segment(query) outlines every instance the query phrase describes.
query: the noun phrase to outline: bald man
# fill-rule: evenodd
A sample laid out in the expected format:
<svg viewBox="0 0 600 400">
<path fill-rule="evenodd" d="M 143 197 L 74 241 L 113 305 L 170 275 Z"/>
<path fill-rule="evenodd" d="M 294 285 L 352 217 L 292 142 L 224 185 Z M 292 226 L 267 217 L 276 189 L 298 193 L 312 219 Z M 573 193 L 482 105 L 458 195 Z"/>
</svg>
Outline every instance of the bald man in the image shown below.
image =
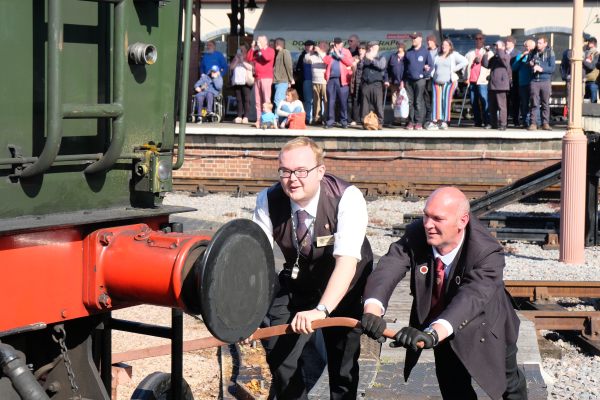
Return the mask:
<svg viewBox="0 0 600 400">
<path fill-rule="evenodd" d="M 478 399 L 471 383 L 473 378 L 492 399 L 527 399 L 526 383 L 523 372 L 518 368 L 516 358 L 519 321 L 503 283 L 504 256 L 502 247 L 481 223 L 471 214 L 468 200 L 460 190 L 452 187 L 443 187 L 433 192 L 426 202 L 422 219 L 409 225 L 403 237 L 391 245 L 387 254 L 382 257 L 367 282 L 364 295 L 365 301 L 362 323 L 364 331 L 372 339 L 380 339 L 386 324 L 382 317 L 393 291 L 400 280 L 410 271 L 411 287 L 413 298 L 409 326 L 401 329 L 396 335 L 391 347 L 407 347 L 404 369 L 405 381 L 417 362 L 423 347 L 434 351 L 437 378 L 443 399 Z"/>
</svg>

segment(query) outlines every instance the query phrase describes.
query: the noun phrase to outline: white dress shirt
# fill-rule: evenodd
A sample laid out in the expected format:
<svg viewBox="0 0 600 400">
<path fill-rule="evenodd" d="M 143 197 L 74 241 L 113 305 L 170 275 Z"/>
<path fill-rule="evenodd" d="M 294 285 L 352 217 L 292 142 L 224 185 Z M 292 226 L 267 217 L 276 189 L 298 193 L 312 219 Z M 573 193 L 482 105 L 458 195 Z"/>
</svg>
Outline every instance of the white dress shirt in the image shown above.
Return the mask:
<svg viewBox="0 0 600 400">
<path fill-rule="evenodd" d="M 445 274 L 444 285 L 447 285 L 447 280 L 450 272 L 451 266 L 457 255 L 464 241 L 464 231 L 463 234 L 458 245 L 452 251 L 447 254 L 442 256 L 437 250 L 436 248 L 432 246 L 433 255 L 435 259 L 439 257 L 444 265 L 444 272 Z M 452 334 L 454 330 L 450 323 L 446 320 L 442 319 L 437 319 L 430 324 L 430 326 L 436 323 L 443 325 L 448 332 L 448 337 Z M 364 304 L 366 305 L 370 303 L 376 304 L 380 307 L 382 311 L 382 315 L 385 314 L 385 309 L 382 302 L 379 300 L 374 298 L 370 298 L 365 300 Z"/>
<path fill-rule="evenodd" d="M 337 230 L 334 234 L 334 256 L 351 256 L 360 261 L 362 244 L 365 238 L 368 219 L 366 203 L 361 191 L 356 186 L 349 186 L 343 193 L 338 206 L 337 225 Z M 267 193 L 269 189 L 265 189 L 258 194 L 253 219 L 264 231 L 273 246 L 273 227 L 270 219 Z M 317 214 L 321 187 L 305 208 L 290 200 L 293 217 L 297 218 L 296 211 L 303 209 L 310 215 L 304 223 L 310 228 L 309 234 L 314 237 L 314 226 L 313 222 Z M 299 223 L 296 218 L 295 224 Z"/>
</svg>

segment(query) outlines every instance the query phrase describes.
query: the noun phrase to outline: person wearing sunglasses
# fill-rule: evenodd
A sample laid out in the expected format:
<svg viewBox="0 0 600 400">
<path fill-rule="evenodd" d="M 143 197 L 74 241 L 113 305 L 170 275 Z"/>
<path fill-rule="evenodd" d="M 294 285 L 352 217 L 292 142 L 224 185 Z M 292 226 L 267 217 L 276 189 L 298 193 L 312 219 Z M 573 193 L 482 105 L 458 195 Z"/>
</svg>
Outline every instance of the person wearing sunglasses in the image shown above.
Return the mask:
<svg viewBox="0 0 600 400">
<path fill-rule="evenodd" d="M 272 326 L 290 323 L 292 330 L 300 335 L 287 335 L 269 338 L 263 342 L 273 379 L 272 390 L 278 399 L 307 399 L 307 388 L 303 379 L 301 355 L 312 336 L 322 334 L 326 354 L 331 399 L 357 399 L 361 328 L 326 328 L 314 333 L 311 325 L 313 321 L 331 316 L 360 319 L 362 312 L 361 296 L 368 276 L 372 270 L 373 257 L 370 245 L 365 235 L 368 220 L 365 199 L 357 187 L 333 175 L 326 173 L 323 151 L 312 139 L 300 137 L 287 142 L 281 149 L 278 159 L 279 182 L 258 194 L 253 220 L 263 229 L 271 243 L 276 242 L 284 255 L 285 263 L 279 275 L 279 288 L 265 320 L 265 325 Z"/>
<path fill-rule="evenodd" d="M 360 40 L 358 36 L 359 35 L 354 34 L 350 35 L 347 41 L 348 43 L 348 49 L 353 57 L 355 57 L 359 55 L 359 50 Z"/>
</svg>

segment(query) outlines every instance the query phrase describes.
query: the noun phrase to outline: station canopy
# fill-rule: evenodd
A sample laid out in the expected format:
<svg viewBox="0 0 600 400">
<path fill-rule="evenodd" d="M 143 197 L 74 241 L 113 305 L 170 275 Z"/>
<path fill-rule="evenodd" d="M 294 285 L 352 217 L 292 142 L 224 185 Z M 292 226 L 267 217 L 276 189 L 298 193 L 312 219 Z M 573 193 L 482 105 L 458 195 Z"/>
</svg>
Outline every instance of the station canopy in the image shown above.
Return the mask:
<svg viewBox="0 0 600 400">
<path fill-rule="evenodd" d="M 383 48 L 393 48 L 397 40 L 409 41 L 408 35 L 413 32 L 420 32 L 425 36 L 430 33 L 437 32 L 437 24 L 439 12 L 439 0 L 306 0 L 302 1 L 292 0 L 268 0 L 254 31 L 254 37 L 265 35 L 270 39 L 281 37 L 285 39 L 289 50 L 302 48 L 305 39 L 330 41 L 335 37 L 340 37 L 345 41 L 351 34 L 357 34 L 361 41 L 379 40 Z"/>
</svg>

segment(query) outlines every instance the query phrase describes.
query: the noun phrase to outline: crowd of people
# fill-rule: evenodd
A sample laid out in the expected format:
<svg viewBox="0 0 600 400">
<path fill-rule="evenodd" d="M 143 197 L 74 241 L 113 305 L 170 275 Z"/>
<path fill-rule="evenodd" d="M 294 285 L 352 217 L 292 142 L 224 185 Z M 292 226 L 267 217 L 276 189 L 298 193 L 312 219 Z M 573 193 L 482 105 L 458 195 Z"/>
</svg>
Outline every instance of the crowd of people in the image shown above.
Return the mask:
<svg viewBox="0 0 600 400">
<path fill-rule="evenodd" d="M 231 62 L 227 64 L 222 53 L 216 51 L 214 42 L 208 42 L 201 63 L 202 76 L 195 86 L 199 89 L 209 79 L 217 85 L 228 72 L 237 102 L 236 123 L 249 123 L 251 96 L 254 91 L 257 119 L 254 124 L 258 128 L 271 127 L 276 128 L 289 127 L 290 115 L 297 114 L 291 121 L 305 120 L 303 124 L 330 127 L 366 126 L 367 115 L 372 113 L 376 123 L 374 129 L 383 129 L 384 105 L 389 90 L 394 114 L 393 124 L 411 130 L 428 130 L 447 129 L 451 123 L 452 100 L 460 81 L 465 82 L 476 127 L 504 130 L 510 125 L 521 128 L 551 130 L 550 115 L 551 78 L 555 68 L 555 56 L 545 36 L 525 40 L 522 49 L 518 49 L 516 40 L 511 36 L 486 46 L 484 34 L 476 34 L 473 49 L 462 55 L 455 49 L 451 39 L 445 38 L 440 42 L 434 34 L 423 38 L 421 33 L 415 31 L 410 37 L 412 44 L 408 50 L 403 42 L 397 42 L 397 50 L 387 57 L 380 52 L 378 41 L 361 42 L 357 35 L 351 35 L 346 42 L 337 36 L 331 42 L 306 40 L 295 66 L 284 39 L 280 38 L 271 41 L 265 36 L 259 36 L 249 45 L 241 43 Z M 586 88 L 595 103 L 598 91 L 598 54 L 593 37 L 588 42 L 589 49 L 584 64 L 586 71 Z M 197 107 L 202 107 L 204 101 L 210 102 L 211 96 L 202 89 L 197 95 Z M 261 114 L 269 119 L 272 112 L 276 121 L 261 121 Z M 401 115 L 402 101 L 408 114 Z"/>
</svg>

